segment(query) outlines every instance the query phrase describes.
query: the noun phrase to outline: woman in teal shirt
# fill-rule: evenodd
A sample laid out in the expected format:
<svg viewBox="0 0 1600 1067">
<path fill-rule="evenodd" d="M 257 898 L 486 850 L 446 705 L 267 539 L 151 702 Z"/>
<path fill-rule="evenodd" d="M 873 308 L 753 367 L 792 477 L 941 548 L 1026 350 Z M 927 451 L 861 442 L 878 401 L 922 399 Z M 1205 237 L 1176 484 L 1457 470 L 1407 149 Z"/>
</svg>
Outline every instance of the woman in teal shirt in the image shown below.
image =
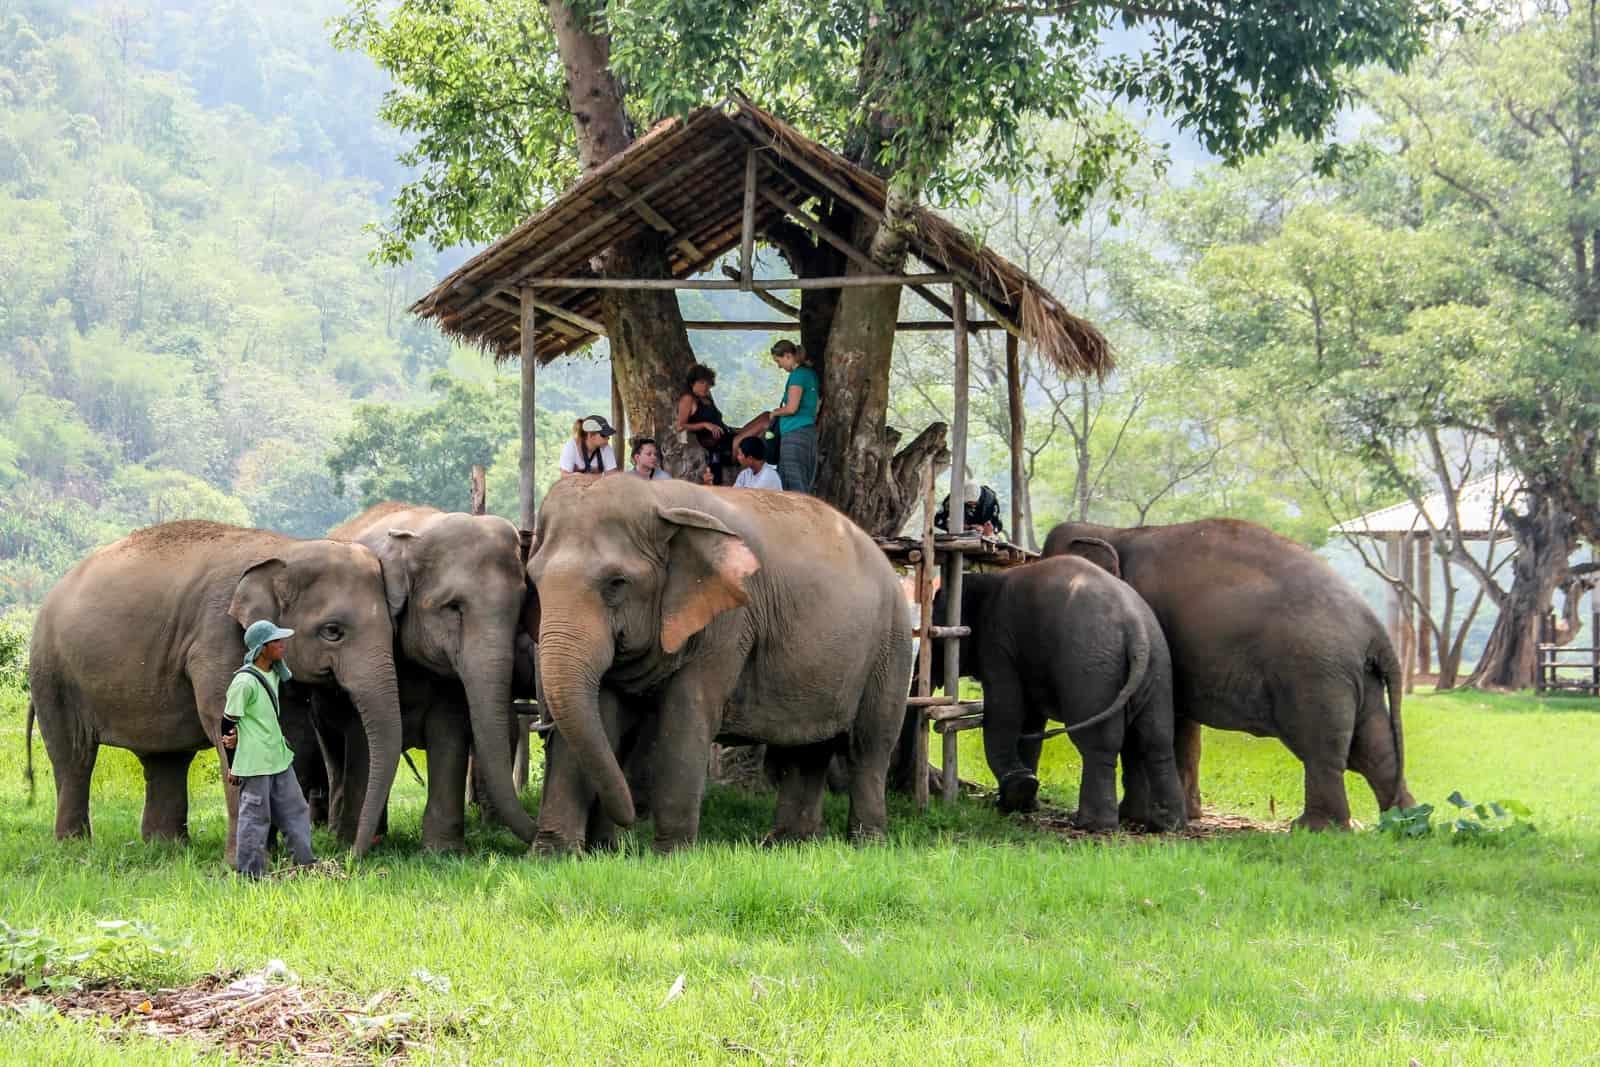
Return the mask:
<svg viewBox="0 0 1600 1067">
<path fill-rule="evenodd" d="M 777 468 L 785 490 L 811 494 L 814 484 L 817 465 L 817 416 L 819 404 L 819 379 L 804 354 L 791 340 L 779 340 L 770 351 L 779 367 L 788 372 L 782 404 L 751 421 L 739 434 L 739 439 L 764 432 L 775 419 L 780 436 Z"/>
</svg>

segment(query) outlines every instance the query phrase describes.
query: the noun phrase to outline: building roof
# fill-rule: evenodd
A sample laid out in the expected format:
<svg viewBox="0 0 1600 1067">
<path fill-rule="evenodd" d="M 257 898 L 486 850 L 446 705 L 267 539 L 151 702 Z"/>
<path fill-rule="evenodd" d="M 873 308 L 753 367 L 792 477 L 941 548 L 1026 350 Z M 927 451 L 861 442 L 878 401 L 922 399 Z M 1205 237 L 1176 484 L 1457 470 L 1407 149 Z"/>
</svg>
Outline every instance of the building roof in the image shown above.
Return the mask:
<svg viewBox="0 0 1600 1067">
<path fill-rule="evenodd" d="M 1511 506 L 1521 485 L 1514 475 L 1502 472 L 1481 477 L 1464 483 L 1459 490 L 1457 506 L 1462 537 L 1468 540 L 1499 540 L 1512 536 L 1499 517 L 1503 509 Z M 1422 511 L 1410 500 L 1377 510 L 1332 527 L 1334 533 L 1379 537 L 1393 534 L 1428 533 L 1430 519 L 1434 527 L 1444 528 L 1448 520 L 1448 505 L 1443 492 L 1435 492 L 1424 498 Z"/>
<path fill-rule="evenodd" d="M 534 279 L 598 277 L 590 262 L 614 244 L 653 230 L 668 235 L 670 275 L 684 280 L 704 271 L 741 242 L 746 158 L 753 148 L 758 162 L 754 229 L 758 234 L 789 214 L 782 202 L 797 207 L 814 198 L 834 197 L 881 214 L 886 192 L 884 181 L 747 101 L 737 97 L 723 106 L 660 122 L 622 152 L 581 179 L 558 198 L 445 278 L 410 309 L 451 335 L 478 345 L 502 359 L 520 355 L 520 287 Z M 951 275 L 991 316 L 1004 322 L 1064 373 L 1104 375 L 1114 363 L 1110 345 L 1095 326 L 1072 313 L 1029 275 L 933 212 L 918 208 L 910 252 L 936 273 Z M 537 289 L 537 349 L 541 363 L 587 345 L 603 334 L 599 288 L 545 287 Z"/>
</svg>

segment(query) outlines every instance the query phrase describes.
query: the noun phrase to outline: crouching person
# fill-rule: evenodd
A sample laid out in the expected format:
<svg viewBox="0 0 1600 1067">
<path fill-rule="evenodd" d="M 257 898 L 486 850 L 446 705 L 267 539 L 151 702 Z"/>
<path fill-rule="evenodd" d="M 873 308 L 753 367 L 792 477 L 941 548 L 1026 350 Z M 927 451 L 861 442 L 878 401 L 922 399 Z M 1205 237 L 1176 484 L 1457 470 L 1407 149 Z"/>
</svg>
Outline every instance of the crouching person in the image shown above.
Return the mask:
<svg viewBox="0 0 1600 1067">
<path fill-rule="evenodd" d="M 293 769 L 293 755 L 280 728 L 279 682 L 290 677 L 284 658 L 284 641 L 295 632 L 263 619 L 252 623 L 244 633 L 248 656 L 228 687 L 223 715 L 222 740 L 229 766 L 228 781 L 239 788 L 236 868 L 246 877 L 259 878 L 265 874 L 268 827 L 275 825 L 289 845 L 296 865 L 312 864 L 310 812 Z"/>
</svg>

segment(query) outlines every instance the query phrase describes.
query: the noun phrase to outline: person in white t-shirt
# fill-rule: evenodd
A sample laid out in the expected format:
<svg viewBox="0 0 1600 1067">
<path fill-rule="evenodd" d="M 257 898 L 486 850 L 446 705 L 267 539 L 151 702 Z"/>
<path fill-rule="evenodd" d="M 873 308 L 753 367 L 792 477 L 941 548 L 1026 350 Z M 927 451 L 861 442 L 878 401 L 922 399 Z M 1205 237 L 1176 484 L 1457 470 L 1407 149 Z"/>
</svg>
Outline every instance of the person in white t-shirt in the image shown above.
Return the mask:
<svg viewBox="0 0 1600 1067">
<path fill-rule="evenodd" d="M 783 485 L 777 471 L 765 462 L 765 443 L 761 437 L 746 437 L 741 440 L 736 451 L 736 459 L 742 468 L 735 482 L 735 488 L 754 488 L 782 491 Z"/>
<path fill-rule="evenodd" d="M 592 415 L 575 421 L 573 436 L 564 446 L 558 463 L 563 477 L 572 474 L 613 474 L 620 469 L 608 439 L 616 432 L 602 415 Z"/>
</svg>

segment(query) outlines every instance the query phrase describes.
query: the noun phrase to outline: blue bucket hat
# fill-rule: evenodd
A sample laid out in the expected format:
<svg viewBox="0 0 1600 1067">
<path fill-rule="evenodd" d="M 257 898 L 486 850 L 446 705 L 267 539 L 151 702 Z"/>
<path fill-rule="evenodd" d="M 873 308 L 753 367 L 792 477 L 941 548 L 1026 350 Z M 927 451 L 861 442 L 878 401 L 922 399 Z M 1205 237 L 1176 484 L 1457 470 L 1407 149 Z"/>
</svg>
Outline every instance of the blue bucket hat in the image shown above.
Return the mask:
<svg viewBox="0 0 1600 1067">
<path fill-rule="evenodd" d="M 257 620 L 247 628 L 244 636 L 247 652 L 244 663 L 248 664 L 253 662 L 259 654 L 262 647 L 269 642 L 293 636 L 295 630 L 279 627 L 269 620 Z"/>
</svg>

